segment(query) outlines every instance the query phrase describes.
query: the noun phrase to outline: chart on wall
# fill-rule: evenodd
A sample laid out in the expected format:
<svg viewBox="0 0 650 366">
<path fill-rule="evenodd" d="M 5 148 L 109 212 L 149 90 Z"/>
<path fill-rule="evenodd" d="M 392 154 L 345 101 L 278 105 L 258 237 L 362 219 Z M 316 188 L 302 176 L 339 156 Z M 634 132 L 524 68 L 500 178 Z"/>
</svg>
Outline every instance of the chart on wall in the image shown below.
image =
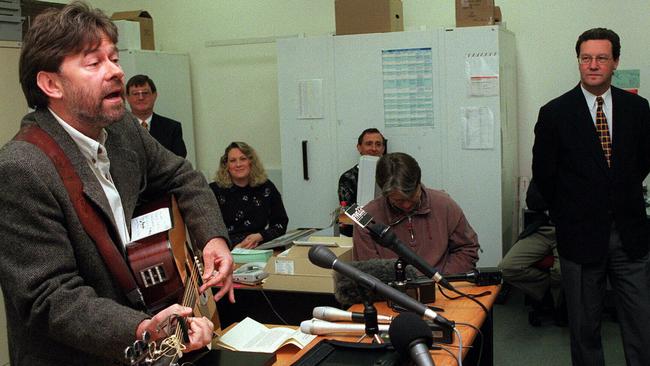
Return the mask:
<svg viewBox="0 0 650 366">
<path fill-rule="evenodd" d="M 384 100 L 384 118 L 386 127 L 413 127 L 428 126 L 433 127 L 434 123 L 433 98 L 433 81 L 432 48 L 413 48 L 411 49 L 394 49 L 382 51 L 382 65 Z"/>
</svg>

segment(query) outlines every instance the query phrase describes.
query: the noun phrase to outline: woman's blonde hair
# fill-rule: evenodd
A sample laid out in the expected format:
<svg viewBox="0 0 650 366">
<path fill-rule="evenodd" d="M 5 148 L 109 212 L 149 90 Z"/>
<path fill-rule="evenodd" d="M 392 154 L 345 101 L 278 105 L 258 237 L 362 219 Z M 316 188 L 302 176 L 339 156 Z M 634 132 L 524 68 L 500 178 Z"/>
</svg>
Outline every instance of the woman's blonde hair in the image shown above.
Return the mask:
<svg viewBox="0 0 650 366">
<path fill-rule="evenodd" d="M 228 171 L 228 155 L 231 150 L 237 148 L 250 160 L 250 168 L 249 185 L 252 187 L 259 186 L 267 181 L 267 176 L 265 170 L 261 161 L 258 157 L 255 151 L 251 146 L 244 142 L 231 142 L 226 148 L 224 153 L 219 160 L 219 165 L 214 180 L 219 187 L 226 188 L 232 187 L 233 183 L 230 175 Z"/>
</svg>

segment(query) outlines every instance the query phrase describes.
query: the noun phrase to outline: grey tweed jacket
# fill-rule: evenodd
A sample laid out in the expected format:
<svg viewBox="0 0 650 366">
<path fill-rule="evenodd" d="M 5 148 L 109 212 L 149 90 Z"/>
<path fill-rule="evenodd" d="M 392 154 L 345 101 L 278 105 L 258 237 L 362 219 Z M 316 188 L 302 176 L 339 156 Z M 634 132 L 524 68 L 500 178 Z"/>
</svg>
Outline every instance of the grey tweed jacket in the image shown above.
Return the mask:
<svg viewBox="0 0 650 366">
<path fill-rule="evenodd" d="M 25 142 L 10 141 L 0 151 L 0 281 L 5 301 L 11 364 L 15 366 L 62 365 L 111 365 L 121 362 L 123 349 L 134 341 L 136 327 L 148 315 L 130 308 L 120 289 L 109 273 L 93 242 L 85 233 L 59 176 L 51 161 L 37 147 Z M 210 190 L 202 174 L 192 169 L 191 164 L 160 146 L 128 112 L 123 120 L 107 128 L 108 136 L 105 146 L 111 163 L 111 175 L 121 196 L 126 218 L 129 223 L 139 198 L 146 196 L 152 197 L 169 192 L 175 194 L 190 234 L 197 244 L 204 245 L 211 237 L 228 237 L 214 194 Z M 66 153 L 84 184 L 84 194 L 100 209 L 115 242 L 120 243 L 108 202 L 101 187 L 75 143 L 47 110 L 39 110 L 24 117 L 22 124 L 37 124 L 54 138 Z"/>
</svg>

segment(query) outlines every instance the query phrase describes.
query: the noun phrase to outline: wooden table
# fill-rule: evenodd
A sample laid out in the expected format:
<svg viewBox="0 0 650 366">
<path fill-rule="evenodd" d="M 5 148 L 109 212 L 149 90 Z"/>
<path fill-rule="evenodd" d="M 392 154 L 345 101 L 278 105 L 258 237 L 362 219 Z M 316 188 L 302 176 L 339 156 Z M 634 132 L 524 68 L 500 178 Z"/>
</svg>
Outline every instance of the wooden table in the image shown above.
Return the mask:
<svg viewBox="0 0 650 366">
<path fill-rule="evenodd" d="M 471 327 L 462 325 L 457 323 L 467 323 L 482 329 L 484 346 L 480 363 L 472 362 L 468 364 L 492 365 L 492 323 L 491 314 L 486 314 L 478 304 L 466 298 L 451 300 L 445 298 L 437 289 L 436 301 L 430 305 L 445 309 L 440 314 L 446 318 L 455 321 L 462 338 L 464 362 L 468 361 L 467 355 L 477 335 L 477 331 Z M 323 339 L 332 339 L 350 342 L 356 342 L 360 336 L 319 336 L 301 351 L 294 346 L 285 346 L 276 352 L 277 359 L 275 365 L 290 365 L 297 361 L 310 349 Z M 491 286 L 477 287 L 472 284 L 464 282 L 454 283 L 458 290 L 470 294 L 477 294 L 487 291 L 491 291 L 489 295 L 477 298 L 487 309 L 491 309 L 501 286 Z M 456 360 L 448 353 L 442 350 L 431 351 L 434 362 L 437 366 L 448 366 L 457 365 Z M 375 304 L 379 314 L 396 316 L 397 314 L 387 307 L 386 302 Z M 458 354 L 458 339 L 454 333 L 454 343 L 450 345 L 444 345 L 456 355 Z M 363 312 L 363 306 L 359 304 L 351 307 L 351 311 Z M 449 296 L 453 297 L 457 294 L 444 290 Z M 371 341 L 366 338 L 366 342 Z"/>
<path fill-rule="evenodd" d="M 285 320 L 288 325 L 299 325 L 301 321 L 311 318 L 314 306 L 324 306 L 341 307 L 332 293 L 320 293 L 297 291 L 267 290 L 259 286 L 248 286 L 236 284 L 235 293 L 237 303 L 231 304 L 226 296 L 216 303 L 222 327 L 227 327 L 234 323 L 239 322 L 248 316 L 261 323 L 268 324 L 282 324 Z"/>
</svg>

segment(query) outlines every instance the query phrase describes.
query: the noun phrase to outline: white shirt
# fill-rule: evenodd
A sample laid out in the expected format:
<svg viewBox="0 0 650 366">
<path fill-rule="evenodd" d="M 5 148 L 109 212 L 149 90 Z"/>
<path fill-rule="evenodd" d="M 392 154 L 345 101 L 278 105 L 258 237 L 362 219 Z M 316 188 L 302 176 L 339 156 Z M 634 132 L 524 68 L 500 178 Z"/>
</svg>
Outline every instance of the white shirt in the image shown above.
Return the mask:
<svg viewBox="0 0 650 366">
<path fill-rule="evenodd" d="M 604 101 L 603 106 L 603 111 L 607 120 L 608 127 L 609 129 L 610 137 L 613 141 L 613 119 L 611 89 L 610 87 L 606 92 L 601 95 Z M 597 96 L 593 94 L 588 91 L 581 85 L 582 90 L 584 95 L 593 120 L 595 127 L 596 119 L 597 104 L 596 100 Z"/>
<path fill-rule="evenodd" d="M 123 245 L 130 243 L 130 237 L 120 196 L 112 180 L 110 173 L 110 161 L 104 146 L 107 136 L 106 130 L 102 129 L 99 138 L 99 142 L 81 133 L 68 124 L 50 109 L 50 111 L 58 122 L 71 137 L 78 147 L 100 184 L 105 194 L 110 206 Z"/>
<path fill-rule="evenodd" d="M 147 119 L 142 120 L 138 117 L 136 117 L 142 126 L 143 122 L 146 122 L 147 125 L 146 128 L 149 132 L 151 128 L 151 122 L 153 114 L 146 118 Z"/>
</svg>

